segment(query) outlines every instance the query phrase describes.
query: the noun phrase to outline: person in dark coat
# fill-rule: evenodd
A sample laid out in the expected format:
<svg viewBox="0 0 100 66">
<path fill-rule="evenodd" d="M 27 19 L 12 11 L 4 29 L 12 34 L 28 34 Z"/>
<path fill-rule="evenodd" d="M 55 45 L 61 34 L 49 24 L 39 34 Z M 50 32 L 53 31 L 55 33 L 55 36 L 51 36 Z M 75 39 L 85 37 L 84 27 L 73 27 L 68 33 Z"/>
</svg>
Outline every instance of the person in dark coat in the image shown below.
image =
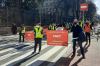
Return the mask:
<svg viewBox="0 0 100 66">
<path fill-rule="evenodd" d="M 82 48 L 82 41 L 77 38 L 79 38 L 79 34 L 83 31 L 81 27 L 77 24 L 78 22 L 78 20 L 76 18 L 73 23 L 73 25 L 71 29 L 71 31 L 73 34 L 73 55 L 71 56 L 75 56 L 76 52 L 76 43 L 77 41 L 80 48 L 82 56 L 82 58 L 85 58 L 83 46 Z"/>
<path fill-rule="evenodd" d="M 17 28 L 16 24 L 12 24 L 11 30 L 12 32 L 12 34 L 17 34 Z"/>
</svg>

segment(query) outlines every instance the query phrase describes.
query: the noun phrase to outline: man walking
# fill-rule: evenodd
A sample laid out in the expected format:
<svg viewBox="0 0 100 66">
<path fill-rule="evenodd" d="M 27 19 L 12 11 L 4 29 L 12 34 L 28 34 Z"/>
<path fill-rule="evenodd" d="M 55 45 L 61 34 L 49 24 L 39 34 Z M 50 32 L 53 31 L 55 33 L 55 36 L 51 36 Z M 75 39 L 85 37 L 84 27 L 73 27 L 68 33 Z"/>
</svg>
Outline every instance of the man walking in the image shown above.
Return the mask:
<svg viewBox="0 0 100 66">
<path fill-rule="evenodd" d="M 20 41 L 24 42 L 24 38 L 25 30 L 25 26 L 23 25 L 21 25 L 19 29 L 19 42 L 22 42 Z"/>
<path fill-rule="evenodd" d="M 76 43 L 77 41 L 80 48 L 82 56 L 82 58 L 85 58 L 83 46 L 82 48 L 82 41 L 77 38 L 79 38 L 79 34 L 82 32 L 82 28 L 77 24 L 78 22 L 78 20 L 76 18 L 73 23 L 73 25 L 71 31 L 72 33 L 73 31 L 73 55 L 71 56 L 75 56 L 76 50 Z"/>
<path fill-rule="evenodd" d="M 17 28 L 16 24 L 12 24 L 11 30 L 13 35 L 17 34 Z"/>
<path fill-rule="evenodd" d="M 38 24 L 34 27 L 35 39 L 35 41 L 34 52 L 32 53 L 33 55 L 36 51 L 38 45 L 39 45 L 39 49 L 38 53 L 40 53 L 41 49 L 41 45 L 43 36 L 43 28 L 42 28 L 40 23 Z"/>
</svg>

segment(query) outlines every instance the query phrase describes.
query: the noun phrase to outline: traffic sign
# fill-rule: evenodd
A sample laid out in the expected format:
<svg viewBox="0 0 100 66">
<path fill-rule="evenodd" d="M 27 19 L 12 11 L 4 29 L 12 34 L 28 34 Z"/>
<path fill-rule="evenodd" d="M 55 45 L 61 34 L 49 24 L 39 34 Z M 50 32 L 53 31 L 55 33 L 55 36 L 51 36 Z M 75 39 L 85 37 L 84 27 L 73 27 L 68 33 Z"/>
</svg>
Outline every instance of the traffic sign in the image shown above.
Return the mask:
<svg viewBox="0 0 100 66">
<path fill-rule="evenodd" d="M 83 11 L 88 11 L 88 4 L 86 3 L 82 3 L 84 4 L 80 4 L 80 10 Z"/>
</svg>

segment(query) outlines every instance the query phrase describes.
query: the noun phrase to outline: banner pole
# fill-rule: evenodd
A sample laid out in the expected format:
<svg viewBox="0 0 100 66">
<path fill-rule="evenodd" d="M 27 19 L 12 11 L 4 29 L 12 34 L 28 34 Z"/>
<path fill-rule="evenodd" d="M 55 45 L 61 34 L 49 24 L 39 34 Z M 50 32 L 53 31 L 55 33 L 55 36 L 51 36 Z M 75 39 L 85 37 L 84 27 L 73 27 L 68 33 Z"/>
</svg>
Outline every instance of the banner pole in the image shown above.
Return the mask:
<svg viewBox="0 0 100 66">
<path fill-rule="evenodd" d="M 83 13 L 83 29 L 84 27 L 84 21 L 85 23 L 84 16 L 84 10 Z"/>
</svg>

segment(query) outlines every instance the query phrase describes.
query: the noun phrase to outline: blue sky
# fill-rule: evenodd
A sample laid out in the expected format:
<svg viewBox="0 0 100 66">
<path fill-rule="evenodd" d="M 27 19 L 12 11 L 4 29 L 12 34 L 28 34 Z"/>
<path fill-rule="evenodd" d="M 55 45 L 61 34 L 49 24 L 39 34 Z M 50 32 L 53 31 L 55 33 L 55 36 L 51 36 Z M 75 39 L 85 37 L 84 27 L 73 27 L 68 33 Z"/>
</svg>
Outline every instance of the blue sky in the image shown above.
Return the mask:
<svg viewBox="0 0 100 66">
<path fill-rule="evenodd" d="M 96 4 L 97 10 L 97 12 L 100 16 L 100 0 L 94 0 L 94 3 Z"/>
</svg>

